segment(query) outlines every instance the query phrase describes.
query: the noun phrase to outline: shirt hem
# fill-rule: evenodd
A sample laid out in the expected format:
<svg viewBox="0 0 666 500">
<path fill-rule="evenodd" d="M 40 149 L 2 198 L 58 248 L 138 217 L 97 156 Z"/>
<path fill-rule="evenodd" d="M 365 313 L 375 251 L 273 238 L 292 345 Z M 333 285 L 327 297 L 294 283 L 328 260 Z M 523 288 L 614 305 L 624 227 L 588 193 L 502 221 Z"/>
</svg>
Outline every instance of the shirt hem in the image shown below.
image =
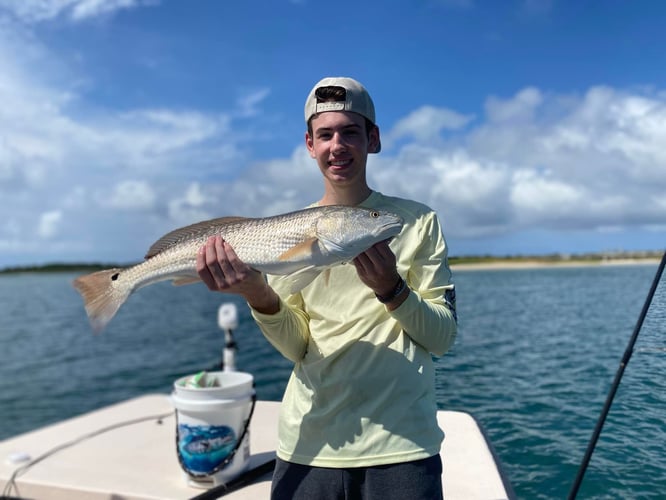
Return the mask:
<svg viewBox="0 0 666 500">
<path fill-rule="evenodd" d="M 288 462 L 316 467 L 341 468 L 364 467 L 387 465 L 407 462 L 425 459 L 432 457 L 440 452 L 440 448 L 433 449 L 413 451 L 395 454 L 375 456 L 366 456 L 350 458 L 316 457 L 308 457 L 290 454 L 282 450 L 277 450 L 276 454 L 281 459 Z"/>
</svg>

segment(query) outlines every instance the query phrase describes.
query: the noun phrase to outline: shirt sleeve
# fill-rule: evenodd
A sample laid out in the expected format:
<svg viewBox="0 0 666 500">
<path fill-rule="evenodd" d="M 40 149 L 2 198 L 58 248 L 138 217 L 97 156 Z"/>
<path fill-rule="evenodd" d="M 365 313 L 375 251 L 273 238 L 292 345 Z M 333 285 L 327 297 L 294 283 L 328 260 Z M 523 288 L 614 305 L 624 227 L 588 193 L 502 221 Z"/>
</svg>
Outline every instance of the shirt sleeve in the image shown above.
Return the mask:
<svg viewBox="0 0 666 500">
<path fill-rule="evenodd" d="M 309 329 L 309 318 L 304 310 L 301 293 L 292 295 L 282 294 L 278 286 L 273 285 L 280 298 L 279 311 L 274 314 L 263 314 L 251 308 L 252 315 L 267 340 L 286 358 L 294 362 L 300 361 L 305 355 L 310 334 Z"/>
<path fill-rule="evenodd" d="M 436 213 L 431 211 L 420 214 L 413 229 L 396 250 L 399 258 L 399 270 L 412 291 L 402 305 L 389 313 L 412 339 L 431 353 L 439 356 L 445 353 L 454 342 L 457 330 L 455 310 L 455 294 L 447 259 L 447 248 Z M 279 311 L 271 315 L 252 310 L 252 315 L 266 338 L 283 356 L 294 362 L 300 362 L 306 354 L 310 338 L 310 319 L 305 307 L 301 292 L 291 295 L 287 291 L 285 281 L 268 277 L 269 283 L 280 297 Z"/>
<path fill-rule="evenodd" d="M 457 319 L 455 307 L 455 287 L 451 280 L 452 276 L 448 263 L 448 249 L 437 216 L 433 211 L 424 216 L 423 226 L 419 232 L 415 250 L 412 255 L 405 278 L 411 291 L 407 299 L 397 308 L 390 313 L 400 324 L 407 335 L 430 352 L 438 356 L 444 354 L 454 342 L 457 332 Z"/>
</svg>

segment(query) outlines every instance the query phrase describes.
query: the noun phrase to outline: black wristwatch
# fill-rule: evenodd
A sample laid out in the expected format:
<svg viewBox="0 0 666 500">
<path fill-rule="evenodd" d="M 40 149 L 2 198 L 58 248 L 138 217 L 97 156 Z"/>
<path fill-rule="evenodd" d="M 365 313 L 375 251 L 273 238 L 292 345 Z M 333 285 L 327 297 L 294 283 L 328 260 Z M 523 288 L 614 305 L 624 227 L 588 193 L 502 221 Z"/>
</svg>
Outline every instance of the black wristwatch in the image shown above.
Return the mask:
<svg viewBox="0 0 666 500">
<path fill-rule="evenodd" d="M 386 295 L 375 294 L 377 299 L 382 303 L 385 304 L 390 302 L 400 295 L 406 289 L 407 285 L 404 279 L 400 277 L 396 285 L 390 293 Z"/>
</svg>

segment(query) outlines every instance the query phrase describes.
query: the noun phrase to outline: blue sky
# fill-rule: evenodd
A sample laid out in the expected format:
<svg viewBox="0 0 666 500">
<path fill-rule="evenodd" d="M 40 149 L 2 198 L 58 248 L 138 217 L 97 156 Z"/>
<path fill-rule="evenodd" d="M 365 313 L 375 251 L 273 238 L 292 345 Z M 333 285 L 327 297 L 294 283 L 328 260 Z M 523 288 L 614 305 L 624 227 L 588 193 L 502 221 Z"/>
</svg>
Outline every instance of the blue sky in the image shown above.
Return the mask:
<svg viewBox="0 0 666 500">
<path fill-rule="evenodd" d="M 0 0 L 0 267 L 72 261 L 137 261 L 155 239 L 175 227 L 222 215 L 263 216 L 301 208 L 321 196 L 320 173 L 304 149 L 303 101 L 313 84 L 324 76 L 351 76 L 361 81 L 372 93 L 382 136 L 383 153 L 371 156 L 368 167 L 370 185 L 383 193 L 423 200 L 440 214 L 451 255 L 505 255 L 624 250 L 662 250 L 666 242 L 666 3 L 649 1 L 467 0 L 351 1 L 276 0 L 235 2 L 207 0 Z"/>
</svg>

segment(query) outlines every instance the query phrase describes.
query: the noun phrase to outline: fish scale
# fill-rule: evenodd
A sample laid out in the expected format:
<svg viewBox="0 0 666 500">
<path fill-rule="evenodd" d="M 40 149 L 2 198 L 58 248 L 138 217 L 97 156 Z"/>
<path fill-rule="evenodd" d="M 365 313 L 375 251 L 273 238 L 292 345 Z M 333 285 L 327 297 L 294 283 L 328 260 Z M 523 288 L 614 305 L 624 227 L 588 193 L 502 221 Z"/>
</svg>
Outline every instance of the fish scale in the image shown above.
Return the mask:
<svg viewBox="0 0 666 500">
<path fill-rule="evenodd" d="M 324 270 L 351 260 L 378 242 L 398 235 L 403 225 L 402 218 L 390 212 L 360 207 L 332 205 L 306 209 L 264 218 L 225 217 L 196 223 L 167 233 L 149 248 L 144 262 L 127 268 L 108 269 L 76 278 L 73 284 L 82 296 L 86 312 L 95 331 L 103 329 L 130 295 L 140 288 L 160 281 L 171 280 L 178 285 L 193 283 L 200 280 L 196 268 L 197 252 L 211 236 L 221 235 L 234 249 L 239 258 L 248 265 L 264 273 L 283 276 L 290 284 L 290 293 L 298 292 Z"/>
</svg>

